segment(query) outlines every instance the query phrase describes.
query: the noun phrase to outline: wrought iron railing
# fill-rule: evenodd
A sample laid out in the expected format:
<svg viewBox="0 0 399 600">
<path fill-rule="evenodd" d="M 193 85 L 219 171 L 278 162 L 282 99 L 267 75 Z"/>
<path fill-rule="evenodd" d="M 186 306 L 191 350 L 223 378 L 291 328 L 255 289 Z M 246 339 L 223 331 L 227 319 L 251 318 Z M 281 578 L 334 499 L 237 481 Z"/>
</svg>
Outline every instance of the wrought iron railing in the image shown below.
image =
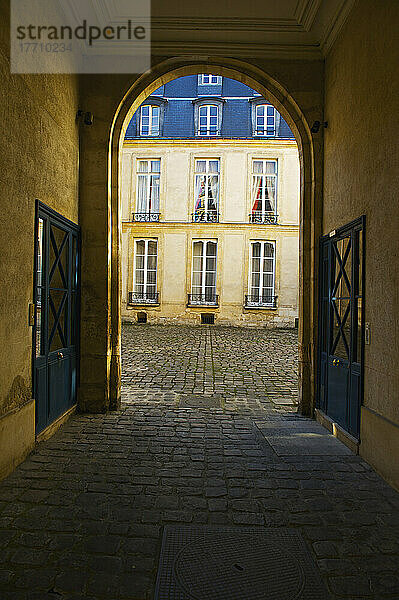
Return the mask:
<svg viewBox="0 0 399 600">
<path fill-rule="evenodd" d="M 273 211 L 264 211 L 266 212 L 258 211 L 253 211 L 249 216 L 249 222 L 256 224 L 277 224 L 278 220 L 278 215 Z"/>
<path fill-rule="evenodd" d="M 256 308 L 254 307 L 263 308 L 261 307 L 276 308 L 277 306 L 277 300 L 278 296 L 270 295 L 262 295 L 256 294 L 258 295 L 245 295 L 245 307 L 248 308 Z"/>
<path fill-rule="evenodd" d="M 159 292 L 149 292 L 145 293 L 133 292 L 129 292 L 128 299 L 128 305 L 139 304 L 159 304 Z"/>
<path fill-rule="evenodd" d="M 139 222 L 159 222 L 160 220 L 160 213 L 150 212 L 141 212 L 137 213 L 132 213 L 132 221 Z"/>
<path fill-rule="evenodd" d="M 209 210 L 206 212 L 197 210 L 193 213 L 192 214 L 192 222 L 207 222 L 214 223 L 219 222 L 219 213 L 215 210 Z"/>
<path fill-rule="evenodd" d="M 188 294 L 188 299 L 187 306 L 219 306 L 219 296 L 216 294 L 208 292 L 204 294 Z"/>
</svg>

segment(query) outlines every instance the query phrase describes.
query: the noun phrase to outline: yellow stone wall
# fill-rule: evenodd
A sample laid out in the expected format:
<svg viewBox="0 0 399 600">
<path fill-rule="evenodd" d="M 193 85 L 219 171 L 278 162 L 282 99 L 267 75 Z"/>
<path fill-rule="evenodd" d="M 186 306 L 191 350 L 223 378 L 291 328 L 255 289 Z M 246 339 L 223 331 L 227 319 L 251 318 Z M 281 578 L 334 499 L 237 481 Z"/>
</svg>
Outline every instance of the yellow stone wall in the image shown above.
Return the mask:
<svg viewBox="0 0 399 600">
<path fill-rule="evenodd" d="M 362 215 L 366 214 L 366 256 L 365 320 L 370 326 L 370 343 L 365 346 L 364 393 L 360 438 L 360 453 L 399 489 L 399 329 L 398 325 L 399 305 L 399 209 L 398 196 L 399 178 L 397 141 L 399 132 L 399 82 L 397 74 L 399 52 L 397 24 L 399 20 L 399 3 L 395 0 L 374 1 L 364 0 L 356 4 L 345 27 L 326 61 L 325 100 L 325 117 L 329 124 L 324 136 L 325 144 L 323 227 L 325 233 L 341 226 Z"/>
<path fill-rule="evenodd" d="M 35 199 L 40 200 L 74 222 L 78 222 L 78 178 L 79 134 L 75 116 L 78 108 L 78 80 L 77 76 L 11 74 L 9 51 L 9 2 L 0 2 L 0 69 L 1 91 L 0 96 L 1 130 L 0 177 L 1 182 L 0 241 L 0 278 L 2 285 L 0 302 L 0 479 L 23 459 L 34 443 L 34 403 L 32 399 L 32 329 L 28 321 L 28 307 L 33 297 Z"/>
<path fill-rule="evenodd" d="M 125 142 L 121 158 L 122 180 L 121 198 L 122 230 L 122 317 L 127 320 L 136 320 L 138 312 L 145 311 L 149 322 L 182 322 L 199 323 L 203 312 L 209 311 L 215 313 L 215 323 L 238 325 L 294 326 L 298 314 L 298 272 L 299 200 L 299 161 L 296 143 L 292 141 L 214 140 L 210 141 L 156 140 Z M 256 240 L 274 241 L 276 245 L 276 276 L 275 293 L 278 297 L 277 309 L 244 309 L 244 298 L 248 291 L 250 242 Z M 187 307 L 187 295 L 191 290 L 192 243 L 196 239 L 218 240 L 217 279 L 216 292 L 219 296 L 219 307 Z M 158 239 L 158 290 L 160 294 L 160 306 L 128 306 L 128 291 L 133 291 L 134 240 L 142 237 Z M 252 159 L 278 159 L 277 201 L 278 225 L 256 225 L 248 223 L 252 205 Z M 194 210 L 194 165 L 197 158 L 220 158 L 219 223 L 191 223 L 191 214 Z M 136 192 L 136 165 L 139 158 L 161 159 L 160 204 L 160 223 L 132 223 L 131 214 L 135 212 Z"/>
</svg>

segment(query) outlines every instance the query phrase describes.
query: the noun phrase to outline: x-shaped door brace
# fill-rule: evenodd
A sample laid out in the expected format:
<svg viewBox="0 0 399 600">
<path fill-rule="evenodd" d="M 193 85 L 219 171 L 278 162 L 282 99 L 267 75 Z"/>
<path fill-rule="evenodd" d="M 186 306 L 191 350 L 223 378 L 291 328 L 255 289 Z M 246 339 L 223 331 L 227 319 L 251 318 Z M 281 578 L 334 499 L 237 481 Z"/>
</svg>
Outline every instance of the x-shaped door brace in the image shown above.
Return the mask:
<svg viewBox="0 0 399 600">
<path fill-rule="evenodd" d="M 50 237 L 52 246 L 54 251 L 55 257 L 53 264 L 50 271 L 49 278 L 49 282 L 51 282 L 52 278 L 57 267 L 58 266 L 63 283 L 64 287 L 67 288 L 68 286 L 67 282 L 61 262 L 60 263 L 62 253 L 69 236 L 69 232 L 66 232 L 64 237 L 59 247 L 58 247 L 53 233 L 52 226 L 50 226 Z"/>
<path fill-rule="evenodd" d="M 350 313 L 352 300 L 351 296 L 348 298 L 349 302 L 342 319 L 342 321 L 335 302 L 336 300 L 335 296 L 342 276 L 343 277 L 347 286 L 348 292 L 351 295 L 352 286 L 346 274 L 345 267 L 352 248 L 351 238 L 347 238 L 349 242 L 342 259 L 335 242 L 332 246 L 339 265 L 339 272 L 336 279 L 332 293 L 332 304 L 337 321 L 339 331 L 332 346 L 331 353 L 333 355 L 338 344 L 339 338 L 341 335 L 349 359 L 350 357 L 350 349 L 343 329 Z"/>
</svg>

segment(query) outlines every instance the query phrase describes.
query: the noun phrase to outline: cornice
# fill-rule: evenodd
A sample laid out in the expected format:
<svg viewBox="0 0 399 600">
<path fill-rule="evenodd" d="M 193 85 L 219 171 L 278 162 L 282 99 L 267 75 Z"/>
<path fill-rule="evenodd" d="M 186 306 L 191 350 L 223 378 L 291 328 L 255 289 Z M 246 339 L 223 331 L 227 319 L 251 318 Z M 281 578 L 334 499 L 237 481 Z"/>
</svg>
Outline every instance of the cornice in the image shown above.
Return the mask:
<svg viewBox="0 0 399 600">
<path fill-rule="evenodd" d="M 327 30 L 323 38 L 320 43 L 320 46 L 323 56 L 326 56 L 332 47 L 335 42 L 347 19 L 350 13 L 356 2 L 356 0 L 345 0 L 338 10 L 336 12 L 331 22 L 330 26 Z"/>
<path fill-rule="evenodd" d="M 244 19 L 237 17 L 201 17 L 194 18 L 182 17 L 153 17 L 151 20 L 151 26 L 152 30 L 190 31 L 194 30 L 199 31 L 235 31 L 248 33 L 254 31 L 269 33 L 291 33 L 301 31 L 306 31 L 301 23 L 294 19 L 268 19 L 250 18 Z M 321 0 L 312 0 L 316 2 Z"/>
<path fill-rule="evenodd" d="M 321 4 L 321 0 L 298 0 L 297 5 L 295 9 L 294 16 L 297 22 L 306 32 L 310 31 L 314 23 L 316 16 Z"/>
<path fill-rule="evenodd" d="M 210 55 L 239 58 L 270 58 L 293 59 L 322 60 L 323 57 L 320 48 L 318 44 L 270 44 L 266 43 L 262 44 L 257 44 L 234 42 L 236 43 L 228 42 L 188 42 L 152 41 L 151 50 L 153 56 L 164 56 L 172 54 L 176 56 L 193 55 L 203 56 Z"/>
</svg>

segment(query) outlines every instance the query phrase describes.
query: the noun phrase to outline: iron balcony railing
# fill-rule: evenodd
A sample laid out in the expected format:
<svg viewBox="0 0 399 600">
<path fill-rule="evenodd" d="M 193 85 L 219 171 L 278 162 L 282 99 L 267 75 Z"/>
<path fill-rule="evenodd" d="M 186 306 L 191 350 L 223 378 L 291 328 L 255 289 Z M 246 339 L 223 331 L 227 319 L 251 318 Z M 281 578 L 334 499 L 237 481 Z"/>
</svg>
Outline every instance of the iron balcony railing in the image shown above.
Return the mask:
<svg viewBox="0 0 399 600">
<path fill-rule="evenodd" d="M 187 306 L 219 306 L 219 295 L 212 293 L 208 292 L 204 294 L 188 294 L 188 299 Z"/>
<path fill-rule="evenodd" d="M 253 211 L 249 216 L 249 222 L 256 224 L 277 224 L 278 220 L 278 216 L 275 212 L 271 211 L 261 212 L 263 211 Z"/>
<path fill-rule="evenodd" d="M 277 300 L 278 296 L 266 295 L 262 295 L 256 294 L 258 295 L 245 295 L 245 308 L 277 308 Z"/>
<path fill-rule="evenodd" d="M 219 213 L 215 210 L 209 210 L 206 212 L 198 210 L 191 214 L 192 218 L 192 222 L 203 222 L 214 223 L 219 222 Z"/>
<path fill-rule="evenodd" d="M 151 292 L 145 293 L 133 292 L 129 292 L 128 299 L 128 305 L 141 304 L 159 304 L 159 292 Z"/>
<path fill-rule="evenodd" d="M 150 212 L 141 212 L 137 213 L 132 213 L 132 221 L 139 222 L 159 222 L 160 220 L 160 213 Z"/>
</svg>

